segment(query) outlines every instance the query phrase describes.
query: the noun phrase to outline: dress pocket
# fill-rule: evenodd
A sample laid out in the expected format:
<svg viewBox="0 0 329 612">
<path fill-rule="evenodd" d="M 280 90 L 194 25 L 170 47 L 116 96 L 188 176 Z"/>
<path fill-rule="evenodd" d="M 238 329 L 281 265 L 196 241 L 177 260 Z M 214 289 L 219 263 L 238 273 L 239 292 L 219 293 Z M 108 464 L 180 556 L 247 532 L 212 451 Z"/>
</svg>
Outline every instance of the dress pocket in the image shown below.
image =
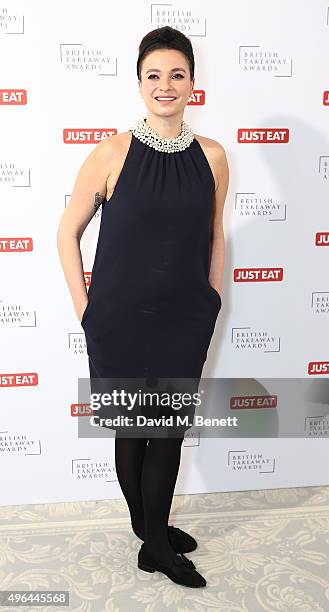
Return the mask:
<svg viewBox="0 0 329 612">
<path fill-rule="evenodd" d="M 222 302 L 221 297 L 221 296 L 217 290 L 208 282 L 209 286 L 209 290 L 211 294 L 216 300 L 219 307 L 221 307 Z"/>
<path fill-rule="evenodd" d="M 86 318 L 86 317 L 90 309 L 90 300 L 88 297 L 88 301 L 83 313 L 82 318 L 80 323 L 83 328 Z"/>
</svg>

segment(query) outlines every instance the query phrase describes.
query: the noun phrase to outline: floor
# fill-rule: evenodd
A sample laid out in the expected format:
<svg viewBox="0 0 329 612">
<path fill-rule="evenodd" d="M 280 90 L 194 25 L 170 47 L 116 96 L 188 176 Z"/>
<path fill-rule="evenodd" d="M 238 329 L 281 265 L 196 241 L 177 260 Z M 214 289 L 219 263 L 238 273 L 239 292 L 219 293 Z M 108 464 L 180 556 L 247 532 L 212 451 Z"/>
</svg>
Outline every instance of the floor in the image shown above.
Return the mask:
<svg viewBox="0 0 329 612">
<path fill-rule="evenodd" d="M 198 548 L 188 555 L 208 582 L 204 589 L 192 589 L 176 585 L 160 572 L 150 574 L 137 569 L 136 560 L 141 541 L 131 531 L 125 500 L 113 500 L 0 507 L 0 590 L 69 590 L 70 606 L 61 608 L 50 606 L 1 606 L 2 612 L 15 610 L 49 612 L 61 609 L 76 612 L 172 611 L 183 612 L 287 612 L 329 612 L 329 486 L 174 496 L 170 523 L 191 533 L 198 540 Z"/>
</svg>

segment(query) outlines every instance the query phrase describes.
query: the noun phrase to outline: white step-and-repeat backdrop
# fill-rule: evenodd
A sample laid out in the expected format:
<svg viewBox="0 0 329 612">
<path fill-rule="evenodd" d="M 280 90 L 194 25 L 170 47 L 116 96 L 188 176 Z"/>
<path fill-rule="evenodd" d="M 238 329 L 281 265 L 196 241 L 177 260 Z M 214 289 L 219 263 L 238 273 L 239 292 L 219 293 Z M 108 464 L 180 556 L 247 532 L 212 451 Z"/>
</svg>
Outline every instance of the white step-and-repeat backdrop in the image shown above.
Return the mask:
<svg viewBox="0 0 329 612">
<path fill-rule="evenodd" d="M 256 0 L 187 1 L 170 3 L 85 1 L 25 2 L 3 0 L 0 9 L 1 230 L 0 235 L 1 282 L 0 301 L 1 343 L 0 366 L 0 442 L 1 504 L 7 504 L 116 498 L 122 496 L 115 472 L 113 439 L 78 438 L 78 379 L 89 375 L 84 333 L 76 317 L 57 253 L 56 238 L 59 219 L 68 202 L 78 168 L 100 139 L 127 129 L 146 112 L 138 92 L 136 68 L 138 43 L 149 30 L 168 24 L 190 36 L 196 59 L 195 90 L 183 116 L 196 132 L 217 140 L 226 147 L 231 175 L 225 211 L 226 257 L 221 309 L 203 373 L 204 377 L 233 378 L 274 378 L 328 379 L 329 369 L 329 280 L 328 275 L 329 213 L 329 0 L 278 0 L 272 3 Z M 296 424 L 305 428 L 305 437 L 290 439 L 261 437 L 201 439 L 189 432 L 185 438 L 176 494 L 328 484 L 327 404 L 323 403 L 312 413 L 317 422 L 310 428 L 304 413 L 296 414 Z M 93 264 L 100 219 L 100 210 L 87 226 L 81 244 L 87 286 Z M 244 397 L 240 409 L 262 419 L 264 406 L 248 404 Z M 268 423 L 279 415 L 279 402 L 267 407 Z"/>
</svg>

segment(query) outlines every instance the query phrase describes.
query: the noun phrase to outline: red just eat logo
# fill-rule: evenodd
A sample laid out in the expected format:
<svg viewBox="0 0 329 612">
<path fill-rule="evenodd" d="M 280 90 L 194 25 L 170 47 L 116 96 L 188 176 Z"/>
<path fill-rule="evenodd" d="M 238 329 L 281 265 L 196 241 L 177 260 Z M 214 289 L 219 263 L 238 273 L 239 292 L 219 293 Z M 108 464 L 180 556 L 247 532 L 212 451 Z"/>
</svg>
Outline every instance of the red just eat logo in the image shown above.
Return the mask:
<svg viewBox="0 0 329 612">
<path fill-rule="evenodd" d="M 64 128 L 63 131 L 63 142 L 66 144 L 97 144 L 102 140 L 118 133 L 116 128 Z"/>
<path fill-rule="evenodd" d="M 27 105 L 27 90 L 18 88 L 16 89 L 12 89 L 6 88 L 8 89 L 0 89 L 0 105 Z"/>
<path fill-rule="evenodd" d="M 278 144 L 287 143 L 289 142 L 289 128 L 238 128 L 238 134 L 237 138 L 239 143 L 265 143 L 270 144 L 274 143 Z"/>
<path fill-rule="evenodd" d="M 283 279 L 283 268 L 276 268 L 234 268 L 234 276 L 233 278 L 235 282 L 265 282 L 282 281 Z"/>
</svg>

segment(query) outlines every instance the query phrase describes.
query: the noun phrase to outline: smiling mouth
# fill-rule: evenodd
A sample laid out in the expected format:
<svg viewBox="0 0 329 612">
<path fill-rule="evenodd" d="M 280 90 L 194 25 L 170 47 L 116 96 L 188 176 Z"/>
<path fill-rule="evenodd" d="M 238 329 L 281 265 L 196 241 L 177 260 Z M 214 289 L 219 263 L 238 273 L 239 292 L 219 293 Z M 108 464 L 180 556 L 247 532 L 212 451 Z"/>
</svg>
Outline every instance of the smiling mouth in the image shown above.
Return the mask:
<svg viewBox="0 0 329 612">
<path fill-rule="evenodd" d="M 172 96 L 168 97 L 162 96 L 159 96 L 155 97 L 155 101 L 156 100 L 161 102 L 162 101 L 173 101 L 177 99 L 177 98 Z"/>
</svg>

